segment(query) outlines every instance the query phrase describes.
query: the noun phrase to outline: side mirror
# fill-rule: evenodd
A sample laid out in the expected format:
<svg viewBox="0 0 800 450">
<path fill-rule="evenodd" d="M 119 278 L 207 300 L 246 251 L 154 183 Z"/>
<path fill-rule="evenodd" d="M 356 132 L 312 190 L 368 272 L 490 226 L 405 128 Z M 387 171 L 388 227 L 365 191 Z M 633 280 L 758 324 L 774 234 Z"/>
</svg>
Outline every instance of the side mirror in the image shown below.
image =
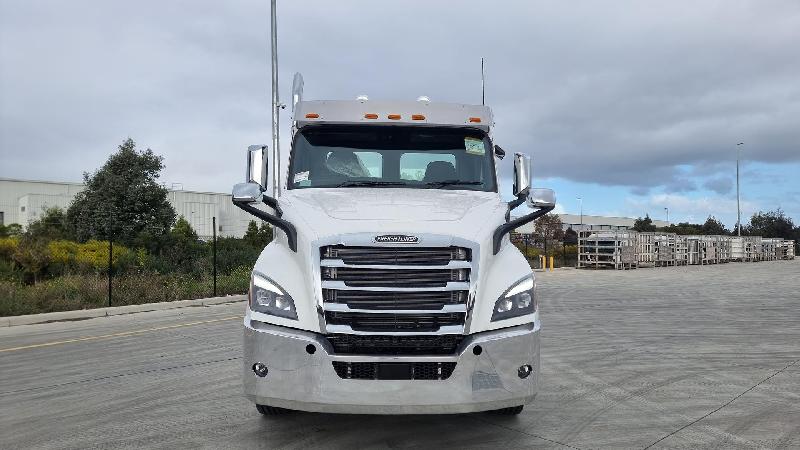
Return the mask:
<svg viewBox="0 0 800 450">
<path fill-rule="evenodd" d="M 530 188 L 531 184 L 531 160 L 527 155 L 520 153 L 515 153 L 514 158 L 514 176 L 513 195 L 516 197 L 526 194 Z"/>
<path fill-rule="evenodd" d="M 232 195 L 232 199 L 234 203 L 253 203 L 261 201 L 262 197 L 262 188 L 257 183 L 251 182 L 244 183 L 238 183 L 233 186 Z"/>
<path fill-rule="evenodd" d="M 555 207 L 556 201 L 555 193 L 552 189 L 542 188 L 532 188 L 528 194 L 527 203 L 530 208 L 542 208 Z"/>
<path fill-rule="evenodd" d="M 267 145 L 252 145 L 248 147 L 247 154 L 247 162 L 246 183 L 251 183 L 255 184 L 261 188 L 261 192 L 267 190 L 268 182 Z"/>
</svg>

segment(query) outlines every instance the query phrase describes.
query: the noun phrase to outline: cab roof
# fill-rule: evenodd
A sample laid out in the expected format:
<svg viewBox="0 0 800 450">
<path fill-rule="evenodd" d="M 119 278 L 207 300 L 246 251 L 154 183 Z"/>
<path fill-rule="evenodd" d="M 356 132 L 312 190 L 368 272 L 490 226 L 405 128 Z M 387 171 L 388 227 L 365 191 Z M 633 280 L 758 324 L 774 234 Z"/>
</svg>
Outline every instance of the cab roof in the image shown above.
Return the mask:
<svg viewBox="0 0 800 450">
<path fill-rule="evenodd" d="M 320 123 L 402 125 L 455 126 L 464 126 L 478 129 L 488 132 L 493 123 L 491 108 L 483 105 L 472 105 L 449 103 L 438 103 L 422 101 L 397 101 L 347 100 L 300 101 L 295 105 L 294 119 L 298 129 L 308 125 Z"/>
</svg>

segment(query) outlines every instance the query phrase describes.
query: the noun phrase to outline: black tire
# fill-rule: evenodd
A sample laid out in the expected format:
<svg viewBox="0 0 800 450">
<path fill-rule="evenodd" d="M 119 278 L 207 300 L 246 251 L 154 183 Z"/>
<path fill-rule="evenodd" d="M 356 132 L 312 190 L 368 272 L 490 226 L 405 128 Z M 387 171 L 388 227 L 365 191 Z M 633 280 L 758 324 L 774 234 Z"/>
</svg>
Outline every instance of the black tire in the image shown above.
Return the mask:
<svg viewBox="0 0 800 450">
<path fill-rule="evenodd" d="M 519 406 L 504 408 L 492 411 L 494 413 L 500 415 L 507 415 L 509 416 L 516 415 L 520 414 L 523 410 L 524 409 L 524 405 L 519 405 Z"/>
<path fill-rule="evenodd" d="M 282 408 L 274 407 L 266 405 L 256 405 L 258 412 L 263 415 L 268 416 L 282 415 L 291 412 L 290 410 Z"/>
</svg>

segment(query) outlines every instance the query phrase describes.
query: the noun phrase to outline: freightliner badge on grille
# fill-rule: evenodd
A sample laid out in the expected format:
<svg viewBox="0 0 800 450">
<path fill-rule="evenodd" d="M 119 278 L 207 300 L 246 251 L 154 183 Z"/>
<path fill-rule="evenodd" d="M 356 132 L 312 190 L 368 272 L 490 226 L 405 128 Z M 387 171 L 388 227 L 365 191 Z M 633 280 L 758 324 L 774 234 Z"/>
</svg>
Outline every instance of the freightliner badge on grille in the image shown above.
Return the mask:
<svg viewBox="0 0 800 450">
<path fill-rule="evenodd" d="M 390 243 L 411 244 L 415 244 L 419 242 L 419 238 L 417 236 L 405 235 L 381 235 L 373 237 L 376 243 Z"/>
</svg>

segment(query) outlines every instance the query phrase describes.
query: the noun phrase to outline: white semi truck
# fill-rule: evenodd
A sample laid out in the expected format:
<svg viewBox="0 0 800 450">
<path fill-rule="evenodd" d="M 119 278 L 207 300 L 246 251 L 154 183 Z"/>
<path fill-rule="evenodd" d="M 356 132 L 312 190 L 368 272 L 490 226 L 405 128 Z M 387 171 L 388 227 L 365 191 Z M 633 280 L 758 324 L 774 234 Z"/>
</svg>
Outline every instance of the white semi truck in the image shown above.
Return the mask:
<svg viewBox="0 0 800 450">
<path fill-rule="evenodd" d="M 553 210 L 555 197 L 550 189 L 530 189 L 530 158 L 517 152 L 514 157 L 514 202 L 501 199 L 497 166 L 506 153 L 491 141 L 492 111 L 486 106 L 436 103 L 431 101 L 379 102 L 361 98 L 351 101 L 305 101 L 295 94 L 289 168 L 278 177 L 268 176 L 279 164 L 261 145 L 248 148 L 247 182 L 233 186 L 233 203 L 276 227 L 275 239 L 262 252 L 253 269 L 244 324 L 244 390 L 262 414 L 277 414 L 288 410 L 375 414 L 460 413 L 495 410 L 514 415 L 535 398 L 540 381 L 539 320 L 535 278 L 525 257 L 509 241 L 508 232 Z M 525 202 L 534 211 L 510 221 L 510 210 Z"/>
</svg>

